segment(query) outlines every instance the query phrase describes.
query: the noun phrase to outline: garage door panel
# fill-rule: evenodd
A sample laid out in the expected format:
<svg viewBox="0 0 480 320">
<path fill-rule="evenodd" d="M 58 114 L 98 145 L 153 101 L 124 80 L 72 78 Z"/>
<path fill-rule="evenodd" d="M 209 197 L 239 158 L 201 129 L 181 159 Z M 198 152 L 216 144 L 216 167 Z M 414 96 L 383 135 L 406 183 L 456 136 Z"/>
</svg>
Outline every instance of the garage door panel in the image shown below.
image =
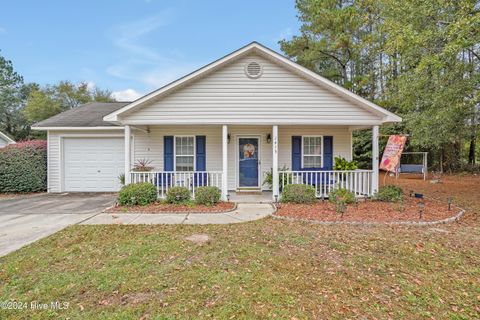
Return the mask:
<svg viewBox="0 0 480 320">
<path fill-rule="evenodd" d="M 124 159 L 123 138 L 64 138 L 64 187 L 65 191 L 76 191 L 80 192 L 85 191 L 90 192 L 99 191 L 118 191 L 120 185 L 118 177 L 124 170 Z"/>
</svg>

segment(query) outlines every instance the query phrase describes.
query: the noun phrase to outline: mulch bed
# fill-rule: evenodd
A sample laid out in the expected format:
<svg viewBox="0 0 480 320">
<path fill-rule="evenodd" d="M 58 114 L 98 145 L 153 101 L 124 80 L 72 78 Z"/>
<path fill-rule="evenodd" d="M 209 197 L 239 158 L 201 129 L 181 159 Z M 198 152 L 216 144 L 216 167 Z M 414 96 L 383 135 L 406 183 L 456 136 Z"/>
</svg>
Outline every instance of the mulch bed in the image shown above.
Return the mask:
<svg viewBox="0 0 480 320">
<path fill-rule="evenodd" d="M 160 202 L 156 202 L 150 205 L 142 206 L 132 206 L 130 207 L 117 205 L 105 211 L 108 213 L 149 213 L 153 214 L 158 213 L 219 213 L 231 211 L 235 208 L 235 203 L 231 202 L 220 202 L 213 206 L 197 205 L 191 205 L 169 204 Z"/>
<path fill-rule="evenodd" d="M 392 203 L 376 201 L 360 201 L 357 208 L 355 204 L 348 205 L 347 209 L 344 213 L 343 216 L 335 211 L 335 206 L 327 201 L 310 204 L 280 204 L 275 215 L 285 217 L 307 220 L 324 221 L 329 222 L 333 221 L 360 222 L 387 222 L 410 221 L 414 222 L 425 221 L 436 221 L 445 219 L 453 216 L 459 212 L 459 208 L 452 206 L 452 210 L 448 211 L 447 203 L 443 203 L 439 201 L 430 199 L 424 199 L 425 205 L 425 210 L 423 214 L 423 219 L 420 220 L 419 216 L 418 199 L 411 197 L 405 196 L 403 206 L 399 203 Z"/>
</svg>

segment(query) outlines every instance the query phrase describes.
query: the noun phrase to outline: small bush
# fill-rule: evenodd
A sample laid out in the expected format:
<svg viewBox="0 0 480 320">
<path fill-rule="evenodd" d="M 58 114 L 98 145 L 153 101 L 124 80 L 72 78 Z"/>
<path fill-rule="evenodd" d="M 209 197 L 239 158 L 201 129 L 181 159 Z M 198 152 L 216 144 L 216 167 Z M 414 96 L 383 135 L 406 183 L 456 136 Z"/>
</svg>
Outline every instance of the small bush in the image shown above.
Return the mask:
<svg viewBox="0 0 480 320">
<path fill-rule="evenodd" d="M 197 188 L 197 189 L 195 193 L 195 202 L 196 204 L 205 205 L 213 205 L 219 202 L 221 195 L 221 191 L 218 187 L 212 186 L 204 186 Z"/>
<path fill-rule="evenodd" d="M 119 204 L 128 206 L 139 205 L 146 205 L 152 203 L 157 200 L 157 194 L 155 186 L 153 184 L 146 182 L 143 183 L 131 184 L 122 187 L 118 195 Z"/>
<path fill-rule="evenodd" d="M 190 199 L 190 192 L 188 188 L 179 186 L 175 186 L 177 187 L 171 187 L 167 192 L 166 202 L 168 203 L 177 204 L 183 204 L 189 201 Z"/>
<path fill-rule="evenodd" d="M 381 187 L 380 187 L 377 193 L 373 197 L 375 200 L 389 202 L 399 202 L 403 200 L 403 191 L 401 187 L 393 185 L 386 185 Z"/>
<path fill-rule="evenodd" d="M 282 195 L 282 202 L 298 203 L 302 204 L 308 203 L 312 203 L 316 201 L 316 192 L 314 187 L 312 186 L 301 184 L 292 184 L 285 186 Z"/>
<path fill-rule="evenodd" d="M 14 144 L 12 144 L 0 149 L 0 193 L 12 193 L 17 192 L 21 193 L 46 191 L 47 187 L 47 141 L 33 140 Z"/>
<path fill-rule="evenodd" d="M 337 188 L 335 189 L 329 193 L 329 202 L 334 204 L 337 212 L 341 212 L 342 214 L 346 210 L 347 204 L 350 204 L 355 202 L 355 197 L 354 193 L 344 188 Z"/>
</svg>

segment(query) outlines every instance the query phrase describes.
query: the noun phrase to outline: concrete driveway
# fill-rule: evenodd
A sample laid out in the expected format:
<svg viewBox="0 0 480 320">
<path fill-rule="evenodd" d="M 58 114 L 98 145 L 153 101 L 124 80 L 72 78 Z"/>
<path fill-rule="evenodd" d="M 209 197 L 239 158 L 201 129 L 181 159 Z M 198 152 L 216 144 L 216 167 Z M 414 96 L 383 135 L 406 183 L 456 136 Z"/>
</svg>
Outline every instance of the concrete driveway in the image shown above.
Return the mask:
<svg viewBox="0 0 480 320">
<path fill-rule="evenodd" d="M 0 256 L 5 255 L 26 245 L 56 232 L 70 225 L 82 222 L 100 212 L 107 207 L 111 206 L 116 198 L 116 194 L 80 193 L 67 193 L 63 194 L 47 194 L 14 199 L 0 200 Z"/>
</svg>

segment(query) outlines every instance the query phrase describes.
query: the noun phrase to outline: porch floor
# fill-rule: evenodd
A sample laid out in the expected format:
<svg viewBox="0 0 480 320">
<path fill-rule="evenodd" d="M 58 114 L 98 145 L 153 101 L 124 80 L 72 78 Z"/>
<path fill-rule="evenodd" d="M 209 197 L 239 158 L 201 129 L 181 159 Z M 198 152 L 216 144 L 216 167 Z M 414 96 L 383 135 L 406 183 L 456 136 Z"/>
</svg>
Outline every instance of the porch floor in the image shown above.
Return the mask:
<svg viewBox="0 0 480 320">
<path fill-rule="evenodd" d="M 272 197 L 272 192 L 264 191 L 258 194 L 246 194 L 241 192 L 229 191 L 229 199 L 231 202 L 242 203 L 271 203 L 273 202 Z"/>
</svg>

